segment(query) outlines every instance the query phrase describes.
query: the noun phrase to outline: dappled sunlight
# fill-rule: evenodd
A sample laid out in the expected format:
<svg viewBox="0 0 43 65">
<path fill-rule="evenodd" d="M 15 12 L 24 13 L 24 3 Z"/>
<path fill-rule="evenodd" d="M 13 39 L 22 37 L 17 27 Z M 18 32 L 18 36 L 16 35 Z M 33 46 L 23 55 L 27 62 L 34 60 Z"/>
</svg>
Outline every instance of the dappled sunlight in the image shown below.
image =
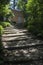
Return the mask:
<svg viewBox="0 0 43 65">
<path fill-rule="evenodd" d="M 7 51 L 7 54 L 8 56 L 7 57 L 9 59 L 9 56 L 10 56 L 10 58 L 13 57 L 13 60 L 17 59 L 16 60 L 25 60 L 26 59 L 26 60 L 29 60 L 29 59 L 37 59 L 42 56 L 41 55 L 39 56 L 39 50 L 37 48 L 29 48 L 30 49 L 12 50 L 12 51 Z M 6 51 L 5 51 L 6 52 Z M 9 54 L 9 55 L 8 54 Z M 12 59 L 11 60 L 12 60 Z"/>
<path fill-rule="evenodd" d="M 0 65 L 43 65 L 43 0 L 0 0 Z"/>
<path fill-rule="evenodd" d="M 6 59 L 10 61 L 14 60 L 12 61 L 16 60 L 14 61 L 19 60 L 19 61 L 22 60 L 24 61 L 25 60 L 29 61 L 28 60 L 34 59 L 33 60 L 42 58 L 43 56 L 43 52 L 42 54 L 43 51 L 40 51 L 43 50 L 43 49 L 41 49 L 42 47 L 37 46 L 37 45 L 41 43 L 41 45 L 43 41 L 36 39 L 34 39 L 34 38 L 30 33 L 29 34 L 27 30 L 23 29 L 19 29 L 15 28 L 16 29 L 5 30 L 6 33 L 6 31 L 10 32 L 6 34 L 5 32 L 2 36 L 3 38 L 2 37 L 3 45 L 6 50 L 4 50 L 5 56 Z M 34 46 L 36 45 L 37 47 Z M 13 34 L 12 32 L 13 30 Z M 11 32 L 11 30 L 12 30 L 12 31 Z M 15 32 L 16 32 L 16 33 L 15 34 Z M 10 50 L 7 50 L 8 49 Z M 13 51 L 13 49 L 14 49 L 14 50 Z"/>
</svg>

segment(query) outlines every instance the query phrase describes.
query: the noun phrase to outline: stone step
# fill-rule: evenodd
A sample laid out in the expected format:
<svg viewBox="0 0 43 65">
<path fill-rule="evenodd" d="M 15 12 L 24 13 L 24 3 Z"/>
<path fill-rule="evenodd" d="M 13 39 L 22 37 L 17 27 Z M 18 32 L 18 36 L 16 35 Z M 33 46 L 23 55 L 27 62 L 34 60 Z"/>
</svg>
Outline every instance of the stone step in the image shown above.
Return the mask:
<svg viewBox="0 0 43 65">
<path fill-rule="evenodd" d="M 22 61 L 26 61 L 26 59 L 29 63 L 30 60 L 36 61 L 34 60 L 38 61 L 41 60 L 42 62 L 43 58 L 43 46 L 39 46 L 41 47 L 36 48 L 38 47 L 33 48 L 35 47 L 33 47 L 28 49 L 24 48 L 26 49 L 20 49 L 14 50 L 14 49 L 11 51 L 5 50 L 5 54 L 6 52 L 5 57 L 6 61 L 12 61 L 10 62 L 15 61 L 20 61 L 18 62 Z"/>
<path fill-rule="evenodd" d="M 28 38 L 26 35 L 11 35 L 13 34 L 9 35 L 2 36 L 2 38 L 7 38 L 16 37 L 19 38 L 17 37 L 23 38 L 21 37 Z"/>
<path fill-rule="evenodd" d="M 25 45 L 20 45 L 10 46 L 8 45 L 4 46 L 4 49 L 12 50 L 16 50 L 25 49 L 33 48 L 37 48 L 38 47 L 39 49 L 40 46 L 43 47 L 43 44 L 29 44 Z"/>
<path fill-rule="evenodd" d="M 15 41 L 17 40 L 13 41 L 11 41 L 3 42 L 3 45 L 6 46 L 6 45 L 10 46 L 14 46 L 19 45 L 19 46 L 24 45 L 31 44 L 23 40 L 17 41 L 19 40 Z"/>
<path fill-rule="evenodd" d="M 4 30 L 4 34 L 11 33 L 16 33 L 16 31 L 12 30 Z"/>
<path fill-rule="evenodd" d="M 16 33 L 16 31 L 14 30 L 4 30 L 4 34 L 9 32 L 12 33 Z"/>
<path fill-rule="evenodd" d="M 16 34 L 16 32 L 11 31 L 13 32 L 8 31 L 10 32 L 4 32 L 3 36 L 5 33 L 6 35 L 9 34 Z"/>
<path fill-rule="evenodd" d="M 14 61 L 17 60 L 15 61 L 19 60 L 17 61 L 24 60 L 28 60 L 32 59 L 35 60 L 39 59 L 43 59 L 43 47 L 39 47 L 41 48 L 33 48 L 25 49 L 13 50 L 11 51 L 5 50 L 6 55 L 5 53 L 6 60 L 13 61 Z"/>
<path fill-rule="evenodd" d="M 2 36 L 2 41 L 4 48 L 3 47 L 5 55 L 4 57 L 5 61 L 5 64 L 7 61 L 7 63 L 11 62 L 9 63 L 14 62 L 12 63 L 17 62 L 15 63 L 20 62 L 29 61 L 27 62 L 32 61 L 37 61 L 41 59 L 42 61 L 43 57 L 43 43 L 40 42 L 40 45 L 38 40 L 38 42 L 34 40 L 30 40 L 33 38 L 29 35 L 31 34 L 26 31 L 27 30 L 19 29 L 15 29 L 12 27 L 8 27 L 10 28 L 6 28 L 4 31 L 4 34 Z"/>
<path fill-rule="evenodd" d="M 22 38 L 24 37 L 20 38 L 16 37 L 12 37 L 10 38 L 4 38 L 3 37 L 2 42 L 10 41 L 14 41 L 17 40 L 15 41 L 23 40 L 27 40 L 27 38 Z"/>
<path fill-rule="evenodd" d="M 3 34 L 2 37 L 10 37 L 21 36 L 26 36 L 26 34 L 24 33 L 18 33 L 14 34 L 16 33 L 12 34 L 11 33 L 9 34 Z"/>
<path fill-rule="evenodd" d="M 24 36 L 18 36 L 12 37 L 14 36 L 11 37 L 4 37 L 2 38 L 2 42 L 5 42 L 3 41 L 8 42 L 14 43 L 17 42 L 23 42 L 24 41 L 25 42 L 30 42 L 31 44 L 32 40 L 31 39 L 31 43 L 30 40 L 28 41 L 28 37 Z M 35 41 L 34 40 L 34 42 L 35 42 Z"/>
<path fill-rule="evenodd" d="M 32 39 L 30 36 L 27 40 L 26 37 L 24 40 L 23 38 L 21 39 L 17 38 L 19 39 L 16 38 L 15 40 L 8 40 L 10 41 L 7 40 L 3 41 L 3 45 L 6 46 L 6 45 L 10 46 L 14 46 L 19 45 L 19 46 L 31 44 L 33 45 L 37 43 L 38 44 L 39 44 L 41 43 L 42 45 L 43 41 L 35 39 Z"/>
<path fill-rule="evenodd" d="M 24 45 L 29 44 L 32 42 L 33 42 L 32 39 L 30 43 L 30 40 L 28 41 L 27 37 L 20 37 L 22 38 L 18 37 L 20 38 L 14 37 L 10 38 L 12 37 L 8 38 L 3 38 L 2 41 L 4 45 L 4 42 L 9 45 L 13 45 L 20 44 L 18 45 L 26 44 Z M 34 43 L 36 43 L 35 40 Z"/>
<path fill-rule="evenodd" d="M 6 46 L 14 47 L 15 46 L 20 46 L 27 45 L 32 44 L 30 45 L 36 44 L 36 42 L 32 43 L 34 42 L 28 42 L 28 39 L 27 41 L 25 40 L 26 41 L 22 40 L 17 40 L 13 41 L 7 41 L 3 42 L 3 46 L 5 47 Z"/>
<path fill-rule="evenodd" d="M 32 35 L 29 33 L 27 33 L 19 31 L 20 32 L 12 31 L 8 31 L 4 32 L 5 33 L 1 36 L 9 35 L 8 36 L 11 34 L 12 36 L 13 34 L 16 35 L 16 34 L 19 35 L 25 34 L 28 35 Z"/>
<path fill-rule="evenodd" d="M 12 29 L 5 29 L 4 32 L 14 31 L 18 32 L 16 31 L 26 33 L 27 31 L 28 30 L 24 30 Z"/>
</svg>

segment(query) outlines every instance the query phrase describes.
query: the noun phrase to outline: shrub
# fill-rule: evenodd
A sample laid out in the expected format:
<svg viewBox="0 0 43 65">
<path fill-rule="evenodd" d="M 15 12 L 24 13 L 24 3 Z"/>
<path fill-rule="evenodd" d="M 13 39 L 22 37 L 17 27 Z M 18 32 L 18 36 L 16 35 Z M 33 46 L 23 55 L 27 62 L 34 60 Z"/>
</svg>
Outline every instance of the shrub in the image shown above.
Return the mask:
<svg viewBox="0 0 43 65">
<path fill-rule="evenodd" d="M 29 31 L 30 32 L 35 35 L 43 37 L 43 22 L 41 21 L 42 22 L 36 21 L 31 21 L 33 22 L 28 22 L 28 26 L 27 27 Z"/>
<path fill-rule="evenodd" d="M 28 26 L 29 33 L 30 32 L 35 35 L 37 35 L 39 32 L 37 28 L 32 25 Z"/>
<path fill-rule="evenodd" d="M 2 25 L 4 28 L 11 25 L 9 22 L 2 22 Z"/>
<path fill-rule="evenodd" d="M 0 35 L 4 33 L 3 32 L 4 28 L 3 29 L 2 25 L 0 25 Z"/>
<path fill-rule="evenodd" d="M 28 19 L 28 23 L 27 27 L 30 33 L 31 31 L 32 34 L 36 34 L 35 35 L 43 37 L 43 3 L 42 5 L 43 1 L 43 0 L 28 0 L 28 2 L 26 6 L 27 6 L 27 10 L 26 10 L 29 15 L 27 18 Z"/>
<path fill-rule="evenodd" d="M 0 24 L 0 65 L 3 61 L 3 48 L 2 39 L 3 29 L 3 28 Z"/>
</svg>

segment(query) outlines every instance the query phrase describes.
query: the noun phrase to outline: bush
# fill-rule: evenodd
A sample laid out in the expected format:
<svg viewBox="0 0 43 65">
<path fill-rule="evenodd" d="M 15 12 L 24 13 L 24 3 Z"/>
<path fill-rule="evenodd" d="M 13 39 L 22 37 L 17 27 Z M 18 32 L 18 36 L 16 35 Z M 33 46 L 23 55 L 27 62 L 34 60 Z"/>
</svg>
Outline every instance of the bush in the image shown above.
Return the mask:
<svg viewBox="0 0 43 65">
<path fill-rule="evenodd" d="M 30 33 L 31 31 L 31 33 L 36 35 L 39 36 L 43 37 L 43 3 L 42 5 L 43 1 L 43 0 L 28 0 L 28 2 L 26 6 L 27 6 L 27 13 L 30 15 L 27 17 L 28 23 L 27 27 L 29 31 Z"/>
<path fill-rule="evenodd" d="M 39 31 L 38 30 L 37 28 L 32 25 L 28 26 L 29 33 L 30 32 L 35 35 L 37 35 Z"/>
<path fill-rule="evenodd" d="M 2 22 L 2 25 L 4 28 L 11 25 L 9 22 Z"/>
<path fill-rule="evenodd" d="M 27 29 L 28 24 L 27 20 L 24 24 L 24 28 L 25 26 Z"/>
<path fill-rule="evenodd" d="M 29 31 L 30 32 L 35 35 L 43 37 L 43 22 L 35 21 L 31 21 L 33 22 L 28 22 L 28 26 L 27 27 Z"/>
<path fill-rule="evenodd" d="M 4 33 L 3 32 L 4 28 L 3 29 L 2 25 L 0 25 L 0 35 Z"/>
<path fill-rule="evenodd" d="M 3 28 L 0 24 L 0 65 L 3 61 L 3 48 L 2 39 L 3 29 Z"/>
</svg>

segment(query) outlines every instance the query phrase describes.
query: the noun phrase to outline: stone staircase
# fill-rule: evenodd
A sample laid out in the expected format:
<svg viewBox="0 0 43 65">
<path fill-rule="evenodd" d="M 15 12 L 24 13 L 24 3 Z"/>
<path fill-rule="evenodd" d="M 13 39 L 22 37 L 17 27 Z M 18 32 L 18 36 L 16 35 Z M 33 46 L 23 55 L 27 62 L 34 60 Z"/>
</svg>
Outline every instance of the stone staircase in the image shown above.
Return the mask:
<svg viewBox="0 0 43 65">
<path fill-rule="evenodd" d="M 13 65 L 14 63 L 17 63 L 18 62 L 20 63 L 21 62 L 22 63 L 22 62 L 27 62 L 27 61 L 30 62 L 30 65 L 32 64 L 30 61 L 32 61 L 34 65 L 43 65 L 39 63 L 42 63 L 43 60 L 43 41 L 33 38 L 33 36 L 30 33 L 28 33 L 28 31 L 26 29 L 18 29 L 13 27 L 8 27 L 4 30 L 4 34 L 2 35 L 2 42 L 4 47 L 4 53 L 6 54 L 4 55 L 5 58 L 4 59 L 5 60 L 5 63 L 8 63 L 10 65 L 9 63 L 9 61 L 10 63 L 13 63 L 13 64 L 10 64 Z M 28 64 L 25 64 L 25 65 L 28 65 L 29 63 Z M 7 64 L 4 64 L 7 65 Z M 37 63 L 36 63 L 37 62 Z M 21 64 L 20 65 L 21 65 Z M 23 64 L 24 65 L 24 64 Z"/>
</svg>

